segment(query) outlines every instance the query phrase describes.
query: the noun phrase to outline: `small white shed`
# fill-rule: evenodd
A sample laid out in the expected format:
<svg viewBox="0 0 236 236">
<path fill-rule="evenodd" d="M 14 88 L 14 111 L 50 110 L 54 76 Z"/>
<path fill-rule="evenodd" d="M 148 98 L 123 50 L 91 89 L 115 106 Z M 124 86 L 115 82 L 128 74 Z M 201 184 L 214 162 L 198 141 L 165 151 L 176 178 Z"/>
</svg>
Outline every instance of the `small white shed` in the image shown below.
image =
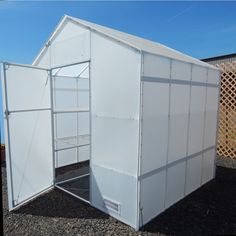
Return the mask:
<svg viewBox="0 0 236 236">
<path fill-rule="evenodd" d="M 213 178 L 215 174 L 215 166 L 217 119 L 219 95 L 219 82 L 220 74 L 217 68 L 157 43 L 69 16 L 64 17 L 31 66 L 3 62 L 1 75 L 4 98 L 5 131 L 7 158 L 7 168 L 9 209 L 12 210 L 53 187 L 59 188 L 127 224 L 138 229 L 163 211 Z M 57 178 L 57 171 L 69 167 L 73 168 L 73 177 Z M 74 170 L 74 164 L 82 171 Z"/>
</svg>

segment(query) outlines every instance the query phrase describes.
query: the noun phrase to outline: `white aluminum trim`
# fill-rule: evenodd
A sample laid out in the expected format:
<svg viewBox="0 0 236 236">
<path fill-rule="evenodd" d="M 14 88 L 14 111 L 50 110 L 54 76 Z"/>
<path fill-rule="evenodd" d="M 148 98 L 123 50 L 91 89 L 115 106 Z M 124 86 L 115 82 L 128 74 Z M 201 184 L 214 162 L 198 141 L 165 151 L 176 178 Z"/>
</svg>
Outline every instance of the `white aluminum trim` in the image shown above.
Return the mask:
<svg viewBox="0 0 236 236">
<path fill-rule="evenodd" d="M 189 81 L 173 79 L 160 78 L 158 77 L 143 76 L 142 79 L 142 81 L 147 82 L 152 82 L 163 83 L 167 83 L 183 85 L 201 86 L 212 87 L 218 87 L 218 85 L 217 84 L 209 83 L 200 82 L 194 81 Z"/>
</svg>

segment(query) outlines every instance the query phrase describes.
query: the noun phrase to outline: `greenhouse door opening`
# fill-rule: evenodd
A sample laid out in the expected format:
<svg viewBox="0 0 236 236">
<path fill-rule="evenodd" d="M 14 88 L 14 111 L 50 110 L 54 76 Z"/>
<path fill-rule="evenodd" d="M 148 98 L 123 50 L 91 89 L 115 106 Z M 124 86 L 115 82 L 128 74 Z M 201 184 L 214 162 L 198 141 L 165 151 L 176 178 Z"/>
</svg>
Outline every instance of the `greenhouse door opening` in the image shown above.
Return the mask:
<svg viewBox="0 0 236 236">
<path fill-rule="evenodd" d="M 86 202 L 89 202 L 89 172 L 90 168 L 89 164 L 90 154 L 90 87 L 89 62 L 85 62 L 56 68 L 52 69 L 51 74 L 52 78 L 53 104 L 53 121 L 54 133 L 53 131 L 54 144 L 55 186 L 60 189 Z"/>
</svg>

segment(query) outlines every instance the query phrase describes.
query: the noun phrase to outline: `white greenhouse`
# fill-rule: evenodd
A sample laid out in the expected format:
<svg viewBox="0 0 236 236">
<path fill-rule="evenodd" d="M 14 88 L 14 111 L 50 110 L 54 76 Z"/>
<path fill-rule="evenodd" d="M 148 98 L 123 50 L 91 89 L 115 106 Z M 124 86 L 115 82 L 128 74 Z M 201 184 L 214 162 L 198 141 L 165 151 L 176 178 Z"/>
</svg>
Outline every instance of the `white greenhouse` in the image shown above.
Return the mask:
<svg viewBox="0 0 236 236">
<path fill-rule="evenodd" d="M 16 208 L 45 192 L 56 187 L 80 199 L 136 229 L 141 227 L 169 207 L 213 178 L 215 174 L 216 142 L 220 71 L 212 66 L 157 43 L 69 16 L 65 15 L 31 66 L 4 62 L 1 67 L 5 129 L 9 207 L 10 211 Z"/>
</svg>

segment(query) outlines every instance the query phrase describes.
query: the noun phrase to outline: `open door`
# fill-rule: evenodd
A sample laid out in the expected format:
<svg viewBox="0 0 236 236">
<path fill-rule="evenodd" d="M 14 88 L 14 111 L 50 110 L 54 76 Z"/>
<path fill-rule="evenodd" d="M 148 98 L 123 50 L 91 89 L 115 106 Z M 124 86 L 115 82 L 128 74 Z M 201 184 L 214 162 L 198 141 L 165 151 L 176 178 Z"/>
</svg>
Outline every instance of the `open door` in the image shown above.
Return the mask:
<svg viewBox="0 0 236 236">
<path fill-rule="evenodd" d="M 50 73 L 48 70 L 35 67 L 14 64 L 4 63 L 1 69 L 1 74 L 3 97 L 3 109 L 4 115 L 5 137 L 6 150 L 7 172 L 9 211 L 37 196 L 48 189 L 53 186 L 54 178 L 54 172 L 52 144 L 52 123 L 51 84 Z"/>
</svg>

